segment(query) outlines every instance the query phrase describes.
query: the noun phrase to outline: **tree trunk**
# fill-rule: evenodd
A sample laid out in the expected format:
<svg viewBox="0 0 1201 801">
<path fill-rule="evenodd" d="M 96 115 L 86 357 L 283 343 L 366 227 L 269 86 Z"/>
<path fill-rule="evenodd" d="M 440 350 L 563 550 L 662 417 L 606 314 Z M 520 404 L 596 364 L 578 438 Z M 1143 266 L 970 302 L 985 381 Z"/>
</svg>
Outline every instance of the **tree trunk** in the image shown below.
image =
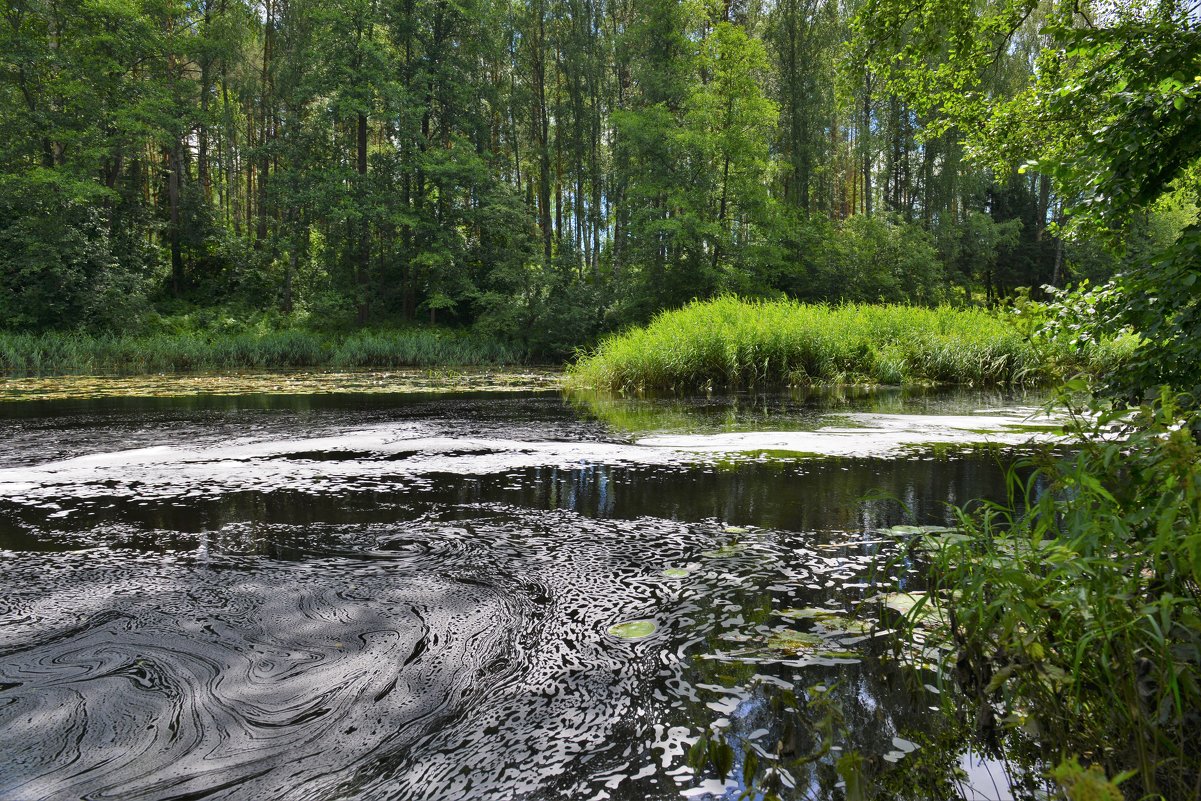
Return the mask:
<svg viewBox="0 0 1201 801">
<path fill-rule="evenodd" d="M 863 168 L 863 190 L 864 212 L 870 218 L 873 213 L 872 201 L 871 126 L 871 72 L 865 72 L 864 80 L 863 115 L 860 138 L 862 148 Z"/>
<path fill-rule="evenodd" d="M 180 206 L 180 196 L 181 182 L 180 169 L 181 165 L 180 144 L 176 143 L 174 147 L 166 153 L 168 164 L 169 239 L 171 258 L 172 291 L 177 298 L 182 292 L 184 278 L 181 239 Z"/>
<path fill-rule="evenodd" d="M 359 243 L 356 277 L 360 293 L 357 317 L 359 324 L 365 324 L 369 316 L 369 296 L 370 226 L 366 213 L 362 213 L 360 222 Z M 357 171 L 360 177 L 360 201 L 366 193 L 366 180 L 368 168 L 367 148 L 368 144 L 368 122 L 366 113 L 359 113 L 357 119 Z"/>
</svg>

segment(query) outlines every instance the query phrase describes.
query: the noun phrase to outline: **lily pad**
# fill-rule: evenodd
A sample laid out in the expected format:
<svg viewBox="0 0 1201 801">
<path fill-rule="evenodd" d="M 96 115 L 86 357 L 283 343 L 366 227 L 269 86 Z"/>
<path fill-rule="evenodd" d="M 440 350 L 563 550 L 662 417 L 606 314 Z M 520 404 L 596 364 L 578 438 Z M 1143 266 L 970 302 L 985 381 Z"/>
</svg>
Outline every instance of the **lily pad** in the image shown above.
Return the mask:
<svg viewBox="0 0 1201 801">
<path fill-rule="evenodd" d="M 925 601 L 926 597 L 925 593 L 909 593 L 897 592 L 886 595 L 883 600 L 886 607 L 903 615 L 907 615 L 921 602 Z"/>
<path fill-rule="evenodd" d="M 793 619 L 810 619 L 819 620 L 839 617 L 839 612 L 822 608 L 807 607 L 805 608 L 793 608 L 782 610 L 779 614 L 785 617 Z"/>
<path fill-rule="evenodd" d="M 691 570 L 680 568 L 666 568 L 661 573 L 664 577 L 673 578 L 685 578 L 691 574 Z"/>
<path fill-rule="evenodd" d="M 855 659 L 857 654 L 844 648 L 833 647 L 836 643 L 818 634 L 786 630 L 778 630 L 770 634 L 766 642 L 767 649 L 796 656 L 835 659 Z"/>
<path fill-rule="evenodd" d="M 810 607 L 811 608 L 788 609 L 778 612 L 781 616 L 795 620 L 809 619 L 814 621 L 819 625 L 829 634 L 835 636 L 840 636 L 844 634 L 863 634 L 871 631 L 873 626 L 870 622 L 851 619 L 837 611 Z"/>
<path fill-rule="evenodd" d="M 956 532 L 958 529 L 942 526 L 927 526 L 905 525 L 897 525 L 880 531 L 896 536 L 906 536 L 933 534 L 942 534 Z"/>
<path fill-rule="evenodd" d="M 625 622 L 613 625 L 607 630 L 609 635 L 626 640 L 636 640 L 648 637 L 657 632 L 657 625 L 653 620 L 644 619 Z"/>
<path fill-rule="evenodd" d="M 773 632 L 769 637 L 766 644 L 770 649 L 795 653 L 810 653 L 821 649 L 828 644 L 826 639 L 816 634 L 786 630 Z"/>
<path fill-rule="evenodd" d="M 915 624 L 926 628 L 944 621 L 944 617 L 942 609 L 934 599 L 930 598 L 923 592 L 907 593 L 899 592 L 886 595 L 882 599 L 885 606 L 903 617 L 912 619 Z M 916 615 L 912 613 L 918 608 Z M 922 604 L 919 610 L 918 603 Z"/>
<path fill-rule="evenodd" d="M 944 548 L 973 540 L 971 536 L 962 532 L 953 529 L 939 532 L 928 532 L 919 538 L 918 547 L 927 551 L 937 551 Z"/>
</svg>

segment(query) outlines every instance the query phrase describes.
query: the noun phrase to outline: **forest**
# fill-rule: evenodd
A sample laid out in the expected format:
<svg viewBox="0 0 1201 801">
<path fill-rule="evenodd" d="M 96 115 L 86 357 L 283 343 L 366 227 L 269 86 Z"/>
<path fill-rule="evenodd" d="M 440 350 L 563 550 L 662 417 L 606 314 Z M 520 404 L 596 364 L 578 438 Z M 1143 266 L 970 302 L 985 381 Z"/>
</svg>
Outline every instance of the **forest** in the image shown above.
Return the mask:
<svg viewBox="0 0 1201 801">
<path fill-rule="evenodd" d="M 1201 799 L 1201 0 L 0 0 L 0 588 L 1 798 L 679 799 Z"/>
<path fill-rule="evenodd" d="M 543 360 L 559 360 L 607 332 L 646 322 L 658 311 L 721 295 L 807 301 L 998 305 L 1089 282 L 1096 286 L 1172 244 L 1197 215 L 1195 181 L 1174 181 L 1196 147 L 1195 5 L 1054 2 L 934 3 L 910 20 L 904 4 L 883 0 L 7 0 L 0 7 L 0 322 L 7 332 L 169 333 L 215 330 L 402 328 L 431 322 L 507 343 Z M 1154 166 L 1162 182 L 1133 213 L 1101 226 L 1078 223 L 1083 187 L 1046 158 L 1073 152 L 1094 115 L 1143 91 L 1160 92 L 1171 158 Z M 1160 69 L 1106 41 L 1077 41 L 1086 32 L 1145 37 L 1151 58 L 1178 59 L 1151 86 L 1117 74 Z"/>
</svg>

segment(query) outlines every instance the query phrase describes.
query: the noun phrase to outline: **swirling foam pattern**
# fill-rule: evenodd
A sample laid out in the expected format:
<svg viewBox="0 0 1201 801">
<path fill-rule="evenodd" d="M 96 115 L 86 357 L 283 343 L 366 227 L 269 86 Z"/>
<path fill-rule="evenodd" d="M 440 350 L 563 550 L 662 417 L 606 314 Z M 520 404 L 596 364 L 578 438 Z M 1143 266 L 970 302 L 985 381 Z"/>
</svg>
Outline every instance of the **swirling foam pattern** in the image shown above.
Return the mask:
<svg viewBox="0 0 1201 801">
<path fill-rule="evenodd" d="M 778 609 L 832 605 L 845 610 L 868 594 L 873 543 L 855 556 L 809 550 L 806 504 L 865 530 L 889 523 L 861 510 L 864 484 L 877 485 L 879 465 L 863 463 L 857 480 L 804 484 L 795 470 L 754 485 L 737 480 L 716 452 L 747 444 L 722 438 L 630 442 L 550 410 L 546 420 L 479 419 L 495 400 L 434 423 L 390 407 L 352 415 L 339 407 L 317 416 L 168 415 L 144 432 L 138 418 L 30 416 L 1 426 L 0 510 L 0 801 L 235 799 L 239 801 L 653 799 L 737 791 L 682 764 L 689 745 L 713 726 L 791 742 L 769 697 L 772 690 L 841 682 L 849 715 L 869 753 L 889 746 L 902 718 L 930 705 L 837 660 L 759 658 L 745 649 L 779 628 Z M 963 477 L 927 468 L 896 486 L 912 509 L 954 498 Z M 659 626 L 651 637 L 627 642 L 605 634 L 614 623 L 648 618 Z M 777 495 L 792 497 L 782 524 L 770 521 Z M 831 442 L 867 441 L 858 429 L 828 432 Z M 620 494 L 626 520 L 590 519 L 581 509 L 607 518 Z M 716 518 L 765 526 L 726 531 Z"/>
<path fill-rule="evenodd" d="M 563 512 L 526 519 L 476 523 L 467 528 L 429 522 L 405 529 L 346 530 L 361 550 L 291 562 L 241 556 L 162 558 L 104 549 L 68 554 L 25 555 L 0 561 L 0 585 L 15 589 L 5 595 L 0 640 L 0 723 L 7 744 L 0 773 L 0 799 L 144 799 L 523 798 L 549 785 L 581 754 L 603 752 L 616 722 L 630 715 L 652 646 L 617 642 L 603 634 L 608 625 L 633 611 L 653 612 L 670 590 L 640 567 L 647 539 Z M 657 557 L 669 560 L 683 557 L 676 529 L 656 542 Z"/>
</svg>

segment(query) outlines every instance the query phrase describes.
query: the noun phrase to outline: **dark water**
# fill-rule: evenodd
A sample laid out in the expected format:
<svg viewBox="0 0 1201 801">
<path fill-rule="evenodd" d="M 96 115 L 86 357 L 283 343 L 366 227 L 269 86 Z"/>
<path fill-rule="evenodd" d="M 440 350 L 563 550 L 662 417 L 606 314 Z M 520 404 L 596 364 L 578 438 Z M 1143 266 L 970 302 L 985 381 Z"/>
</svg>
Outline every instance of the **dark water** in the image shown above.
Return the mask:
<svg viewBox="0 0 1201 801">
<path fill-rule="evenodd" d="M 737 797 L 750 779 L 795 798 L 841 798 L 836 758 L 852 750 L 863 756 L 867 771 L 898 797 L 1010 797 L 1005 778 L 976 758 L 941 712 L 934 680 L 891 662 L 886 614 L 877 599 L 885 585 L 917 586 L 918 568 L 877 530 L 899 523 L 948 523 L 949 504 L 1001 495 L 1005 460 L 987 452 L 921 448 L 873 454 L 868 427 L 861 456 L 799 458 L 747 448 L 719 454 L 655 444 L 655 434 L 725 437 L 863 424 L 855 415 L 952 415 L 1026 404 L 1024 399 L 970 395 L 748 398 L 683 402 L 566 400 L 556 393 L 437 396 L 370 395 L 49 401 L 0 405 L 0 799 L 647 799 Z M 729 745 L 735 765 L 724 784 L 713 767 L 685 757 L 703 736 Z M 863 626 L 850 630 L 781 613 L 808 606 L 832 610 Z M 607 633 L 611 625 L 652 620 L 655 633 L 632 641 Z M 809 761 L 823 741 L 835 749 Z"/>
</svg>

